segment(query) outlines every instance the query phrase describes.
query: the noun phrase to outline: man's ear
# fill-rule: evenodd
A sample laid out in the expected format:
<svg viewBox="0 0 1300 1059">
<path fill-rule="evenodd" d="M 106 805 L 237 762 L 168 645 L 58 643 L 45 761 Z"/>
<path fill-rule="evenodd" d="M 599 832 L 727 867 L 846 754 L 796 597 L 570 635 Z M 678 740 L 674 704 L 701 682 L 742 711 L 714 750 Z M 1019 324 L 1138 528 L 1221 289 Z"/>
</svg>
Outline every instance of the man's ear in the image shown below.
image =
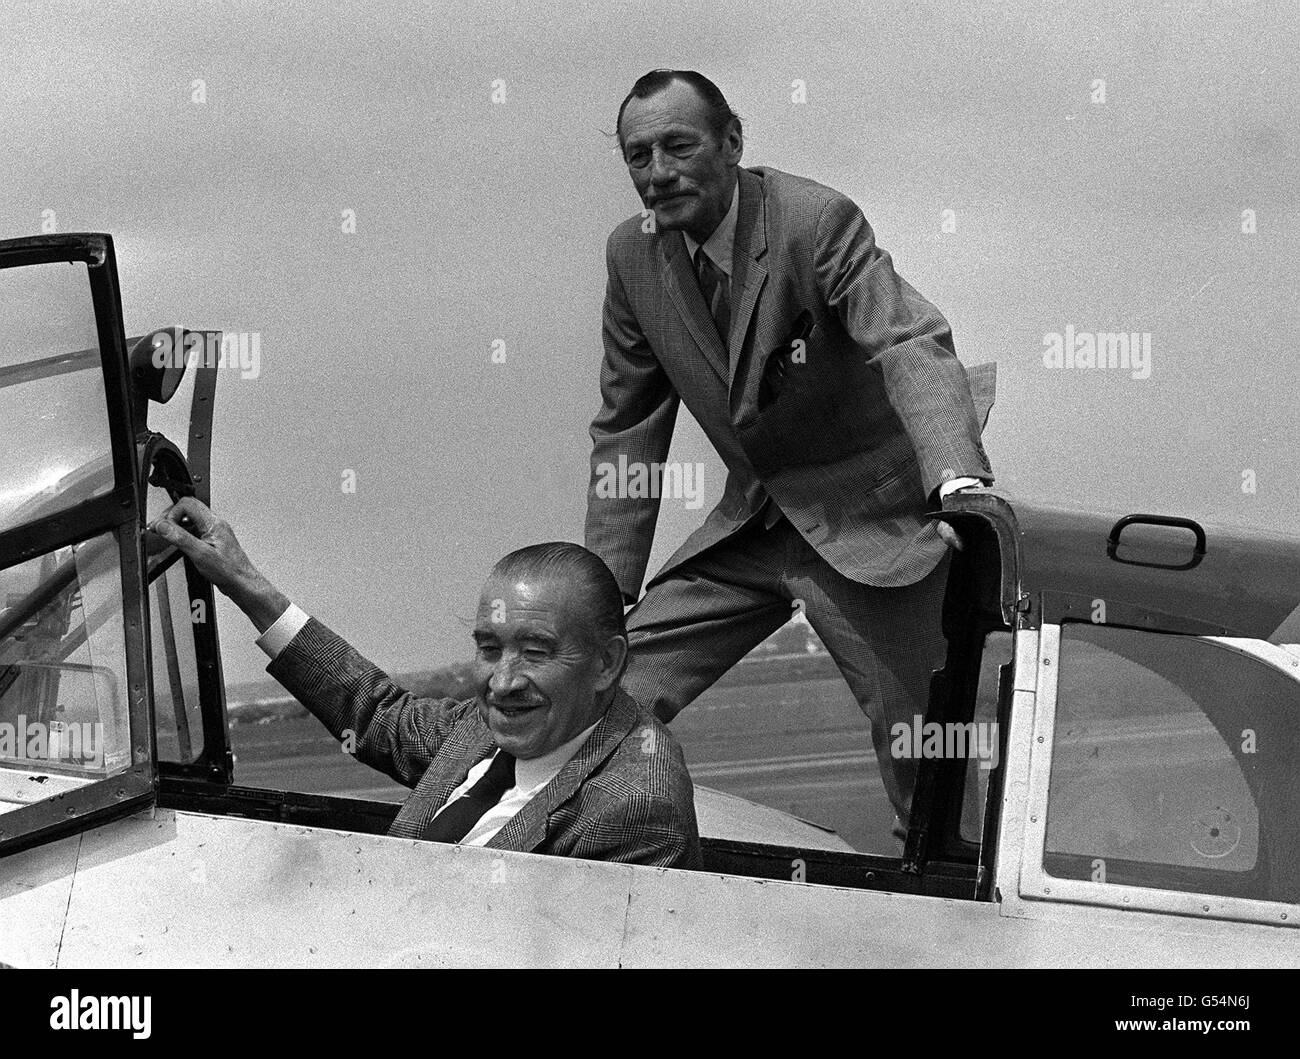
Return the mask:
<svg viewBox="0 0 1300 1059">
<path fill-rule="evenodd" d="M 733 117 L 722 145 L 728 150 L 728 164 L 738 165 L 743 155 L 743 135 L 737 122 Z"/>
<path fill-rule="evenodd" d="M 598 656 L 599 668 L 596 678 L 597 691 L 606 691 L 617 683 L 621 676 L 626 664 L 629 649 L 627 639 L 620 635 L 614 635 L 607 639 Z"/>
</svg>

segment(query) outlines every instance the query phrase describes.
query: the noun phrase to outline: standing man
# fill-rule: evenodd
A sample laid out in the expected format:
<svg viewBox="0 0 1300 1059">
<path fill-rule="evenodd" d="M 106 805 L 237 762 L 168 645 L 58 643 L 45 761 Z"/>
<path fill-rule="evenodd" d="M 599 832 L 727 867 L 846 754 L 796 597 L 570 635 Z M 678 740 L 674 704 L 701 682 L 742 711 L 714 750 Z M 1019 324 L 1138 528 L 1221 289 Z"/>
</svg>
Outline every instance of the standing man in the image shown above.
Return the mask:
<svg viewBox="0 0 1300 1059">
<path fill-rule="evenodd" d="M 930 672 L 942 665 L 941 603 L 947 574 L 947 546 L 961 546 L 952 530 L 923 518 L 948 492 L 993 481 L 968 381 L 943 315 L 898 275 L 857 206 L 845 196 L 813 181 L 764 167 L 742 168 L 742 125 L 715 84 L 696 72 L 660 70 L 641 76 L 619 109 L 619 146 L 645 210 L 617 227 L 608 240 L 600 409 L 591 426 L 593 450 L 586 523 L 586 545 L 609 564 L 628 603 L 637 601 L 658 517 L 658 489 L 610 497 L 610 468 L 624 464 L 656 481 L 669 451 L 679 401 L 685 401 L 729 470 L 723 498 L 647 587 L 628 620 L 631 656 L 623 686 L 666 722 L 800 608 L 836 662 L 868 719 L 884 783 L 901 827 L 908 817 L 916 763 L 890 758 L 890 727 L 925 713 Z"/>
</svg>

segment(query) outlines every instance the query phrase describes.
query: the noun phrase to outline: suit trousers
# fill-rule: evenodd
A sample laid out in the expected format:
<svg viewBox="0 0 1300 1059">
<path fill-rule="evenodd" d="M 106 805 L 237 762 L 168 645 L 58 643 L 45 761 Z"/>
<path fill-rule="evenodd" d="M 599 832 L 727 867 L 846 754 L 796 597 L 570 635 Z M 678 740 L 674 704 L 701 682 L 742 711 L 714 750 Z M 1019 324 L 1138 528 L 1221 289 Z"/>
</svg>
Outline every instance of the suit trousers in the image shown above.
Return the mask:
<svg viewBox="0 0 1300 1059">
<path fill-rule="evenodd" d="M 758 516 L 737 533 L 696 556 L 651 587 L 627 617 L 631 657 L 621 683 L 627 692 L 666 723 L 801 608 L 839 669 L 870 724 L 872 739 L 886 791 L 900 822 L 907 823 L 918 763 L 911 759 L 896 760 L 890 753 L 892 725 L 903 721 L 911 730 L 916 715 L 926 714 L 931 673 L 944 665 L 945 644 L 941 627 L 942 602 L 950 563 L 946 554 L 932 572 L 914 584 L 897 588 L 879 588 L 856 582 L 837 572 L 784 517 L 769 529 Z"/>
</svg>

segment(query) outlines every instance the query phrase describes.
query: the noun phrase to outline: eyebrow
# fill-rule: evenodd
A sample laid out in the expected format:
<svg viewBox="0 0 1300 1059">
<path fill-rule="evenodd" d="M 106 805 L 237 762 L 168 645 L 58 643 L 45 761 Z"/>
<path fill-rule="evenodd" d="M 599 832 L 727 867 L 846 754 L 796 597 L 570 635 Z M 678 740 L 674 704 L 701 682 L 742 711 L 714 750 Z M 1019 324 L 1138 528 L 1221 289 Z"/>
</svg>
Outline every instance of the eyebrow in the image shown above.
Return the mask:
<svg viewBox="0 0 1300 1059">
<path fill-rule="evenodd" d="M 520 642 L 541 644 L 553 648 L 558 647 L 560 643 L 559 638 L 551 633 L 538 630 L 530 630 L 519 634 L 517 638 Z M 496 642 L 501 638 L 496 631 L 490 628 L 475 628 L 471 635 L 473 640 L 480 645 L 487 641 Z"/>
<path fill-rule="evenodd" d="M 698 131 L 687 126 L 673 126 L 649 139 L 630 137 L 625 140 L 625 149 L 632 146 L 644 147 L 655 142 L 661 142 L 676 139 L 698 139 L 700 135 Z"/>
</svg>

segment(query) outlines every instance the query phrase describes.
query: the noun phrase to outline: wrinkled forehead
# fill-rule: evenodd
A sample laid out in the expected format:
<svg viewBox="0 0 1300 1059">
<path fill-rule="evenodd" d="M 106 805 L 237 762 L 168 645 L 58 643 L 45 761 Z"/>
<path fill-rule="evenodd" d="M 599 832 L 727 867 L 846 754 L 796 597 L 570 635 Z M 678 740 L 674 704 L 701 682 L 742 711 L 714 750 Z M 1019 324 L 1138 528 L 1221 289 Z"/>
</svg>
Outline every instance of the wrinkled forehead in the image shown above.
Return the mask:
<svg viewBox="0 0 1300 1059">
<path fill-rule="evenodd" d="M 682 82 L 675 82 L 650 97 L 629 99 L 623 114 L 620 130 L 625 145 L 652 143 L 673 134 L 700 134 L 709 132 L 707 108 L 704 101 L 692 87 Z"/>
<path fill-rule="evenodd" d="M 571 592 L 566 584 L 555 579 L 521 575 L 506 577 L 494 572 L 485 583 L 480 597 L 476 620 L 476 630 L 494 630 L 524 628 L 548 631 L 561 636 L 566 635 L 574 624 L 575 618 L 571 604 Z"/>
</svg>

